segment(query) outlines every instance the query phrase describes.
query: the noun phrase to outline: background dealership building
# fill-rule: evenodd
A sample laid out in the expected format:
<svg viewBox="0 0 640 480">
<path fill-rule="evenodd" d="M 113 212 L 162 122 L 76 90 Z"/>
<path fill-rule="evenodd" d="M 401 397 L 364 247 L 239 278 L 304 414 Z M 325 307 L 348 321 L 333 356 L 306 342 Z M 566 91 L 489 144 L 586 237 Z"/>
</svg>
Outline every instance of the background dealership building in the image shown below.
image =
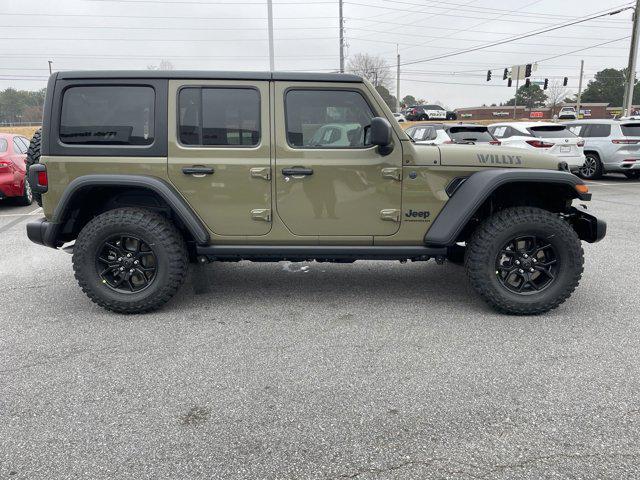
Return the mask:
<svg viewBox="0 0 640 480">
<path fill-rule="evenodd" d="M 514 116 L 514 106 L 483 106 L 479 107 L 459 108 L 455 110 L 459 120 L 493 120 L 498 121 L 512 119 Z M 581 103 L 580 109 L 582 118 L 592 119 L 608 119 L 619 117 L 622 112 L 622 107 L 617 107 L 611 106 L 607 103 Z M 543 107 L 530 109 L 526 107 L 516 106 L 516 119 L 551 120 L 563 106 L 576 107 L 576 103 L 566 103 L 553 108 L 547 107 Z M 640 107 L 634 105 L 633 111 Z"/>
</svg>

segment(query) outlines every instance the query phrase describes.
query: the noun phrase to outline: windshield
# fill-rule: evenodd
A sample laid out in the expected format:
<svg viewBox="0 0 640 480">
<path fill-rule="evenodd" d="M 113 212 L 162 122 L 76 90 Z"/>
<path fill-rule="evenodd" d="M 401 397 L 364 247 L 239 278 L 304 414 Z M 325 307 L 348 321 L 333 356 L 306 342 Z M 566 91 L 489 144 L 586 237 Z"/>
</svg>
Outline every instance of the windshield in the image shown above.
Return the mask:
<svg viewBox="0 0 640 480">
<path fill-rule="evenodd" d="M 548 126 L 542 126 L 532 127 L 528 129 L 535 137 L 542 138 L 560 138 L 575 137 L 576 135 L 570 131 L 563 125 L 550 125 Z"/>
<path fill-rule="evenodd" d="M 622 124 L 621 127 L 623 135 L 627 136 L 640 137 L 640 123 L 630 123 L 628 124 Z"/>
<path fill-rule="evenodd" d="M 448 131 L 449 135 L 454 142 L 485 142 L 487 143 L 495 140 L 493 136 L 488 131 L 486 127 L 451 127 Z"/>
</svg>

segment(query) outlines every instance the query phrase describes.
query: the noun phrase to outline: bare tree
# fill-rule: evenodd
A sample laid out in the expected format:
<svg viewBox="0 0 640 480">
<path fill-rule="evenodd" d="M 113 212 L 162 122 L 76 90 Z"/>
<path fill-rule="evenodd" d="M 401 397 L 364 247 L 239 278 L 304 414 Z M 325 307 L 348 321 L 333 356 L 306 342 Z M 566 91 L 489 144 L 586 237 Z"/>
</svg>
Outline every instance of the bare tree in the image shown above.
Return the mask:
<svg viewBox="0 0 640 480">
<path fill-rule="evenodd" d="M 148 65 L 147 68 L 149 70 L 174 70 L 174 66 L 173 65 L 170 61 L 164 59 L 162 60 L 161 60 L 159 65 Z"/>
<path fill-rule="evenodd" d="M 547 99 L 546 105 L 551 109 L 551 117 L 556 113 L 556 109 L 564 102 L 566 98 L 570 91 L 563 85 L 561 81 L 557 80 L 550 81 L 546 91 Z"/>
<path fill-rule="evenodd" d="M 359 53 L 348 58 L 347 70 L 366 79 L 373 84 L 374 87 L 382 86 L 390 89 L 392 81 L 391 72 L 388 63 L 382 57 Z"/>
</svg>

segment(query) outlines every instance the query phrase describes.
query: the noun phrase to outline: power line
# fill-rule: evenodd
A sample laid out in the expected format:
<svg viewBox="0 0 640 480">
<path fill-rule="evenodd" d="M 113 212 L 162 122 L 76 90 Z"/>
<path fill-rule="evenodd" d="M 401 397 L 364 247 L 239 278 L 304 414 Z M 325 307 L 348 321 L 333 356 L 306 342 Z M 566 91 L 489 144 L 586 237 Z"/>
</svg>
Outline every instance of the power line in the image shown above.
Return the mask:
<svg viewBox="0 0 640 480">
<path fill-rule="evenodd" d="M 565 24 L 557 25 L 544 29 L 530 32 L 503 40 L 465 49 L 455 52 L 403 63 L 403 65 L 407 65 L 426 62 L 450 57 L 485 49 L 519 40 L 525 38 L 556 30 L 588 21 L 596 18 L 616 14 L 632 8 L 631 6 L 626 6 L 626 7 L 619 9 L 576 20 Z"/>
</svg>

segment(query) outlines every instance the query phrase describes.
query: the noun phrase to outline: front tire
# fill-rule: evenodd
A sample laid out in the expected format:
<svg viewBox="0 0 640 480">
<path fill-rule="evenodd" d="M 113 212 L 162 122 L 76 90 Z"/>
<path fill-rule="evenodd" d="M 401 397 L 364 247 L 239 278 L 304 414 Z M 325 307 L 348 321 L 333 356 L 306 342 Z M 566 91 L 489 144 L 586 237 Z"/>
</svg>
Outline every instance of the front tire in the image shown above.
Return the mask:
<svg viewBox="0 0 640 480">
<path fill-rule="evenodd" d="M 579 170 L 579 175 L 583 178 L 589 180 L 595 180 L 601 178 L 603 173 L 603 168 L 602 163 L 598 155 L 594 153 L 585 153 L 585 161 L 583 165 Z"/>
<path fill-rule="evenodd" d="M 106 309 L 120 313 L 141 313 L 157 309 L 172 298 L 184 281 L 187 271 L 188 262 L 186 245 L 181 234 L 171 222 L 159 214 L 148 210 L 133 208 L 123 208 L 108 211 L 96 217 L 86 224 L 78 236 L 73 250 L 73 267 L 76 278 L 81 288 L 92 301 Z"/>
<path fill-rule="evenodd" d="M 490 217 L 479 226 L 468 243 L 465 261 L 466 272 L 472 287 L 490 305 L 500 312 L 519 315 L 541 314 L 555 308 L 568 299 L 579 283 L 583 270 L 584 257 L 580 240 L 572 227 L 557 215 L 542 209 L 531 207 L 515 207 L 503 210 Z"/>
</svg>

